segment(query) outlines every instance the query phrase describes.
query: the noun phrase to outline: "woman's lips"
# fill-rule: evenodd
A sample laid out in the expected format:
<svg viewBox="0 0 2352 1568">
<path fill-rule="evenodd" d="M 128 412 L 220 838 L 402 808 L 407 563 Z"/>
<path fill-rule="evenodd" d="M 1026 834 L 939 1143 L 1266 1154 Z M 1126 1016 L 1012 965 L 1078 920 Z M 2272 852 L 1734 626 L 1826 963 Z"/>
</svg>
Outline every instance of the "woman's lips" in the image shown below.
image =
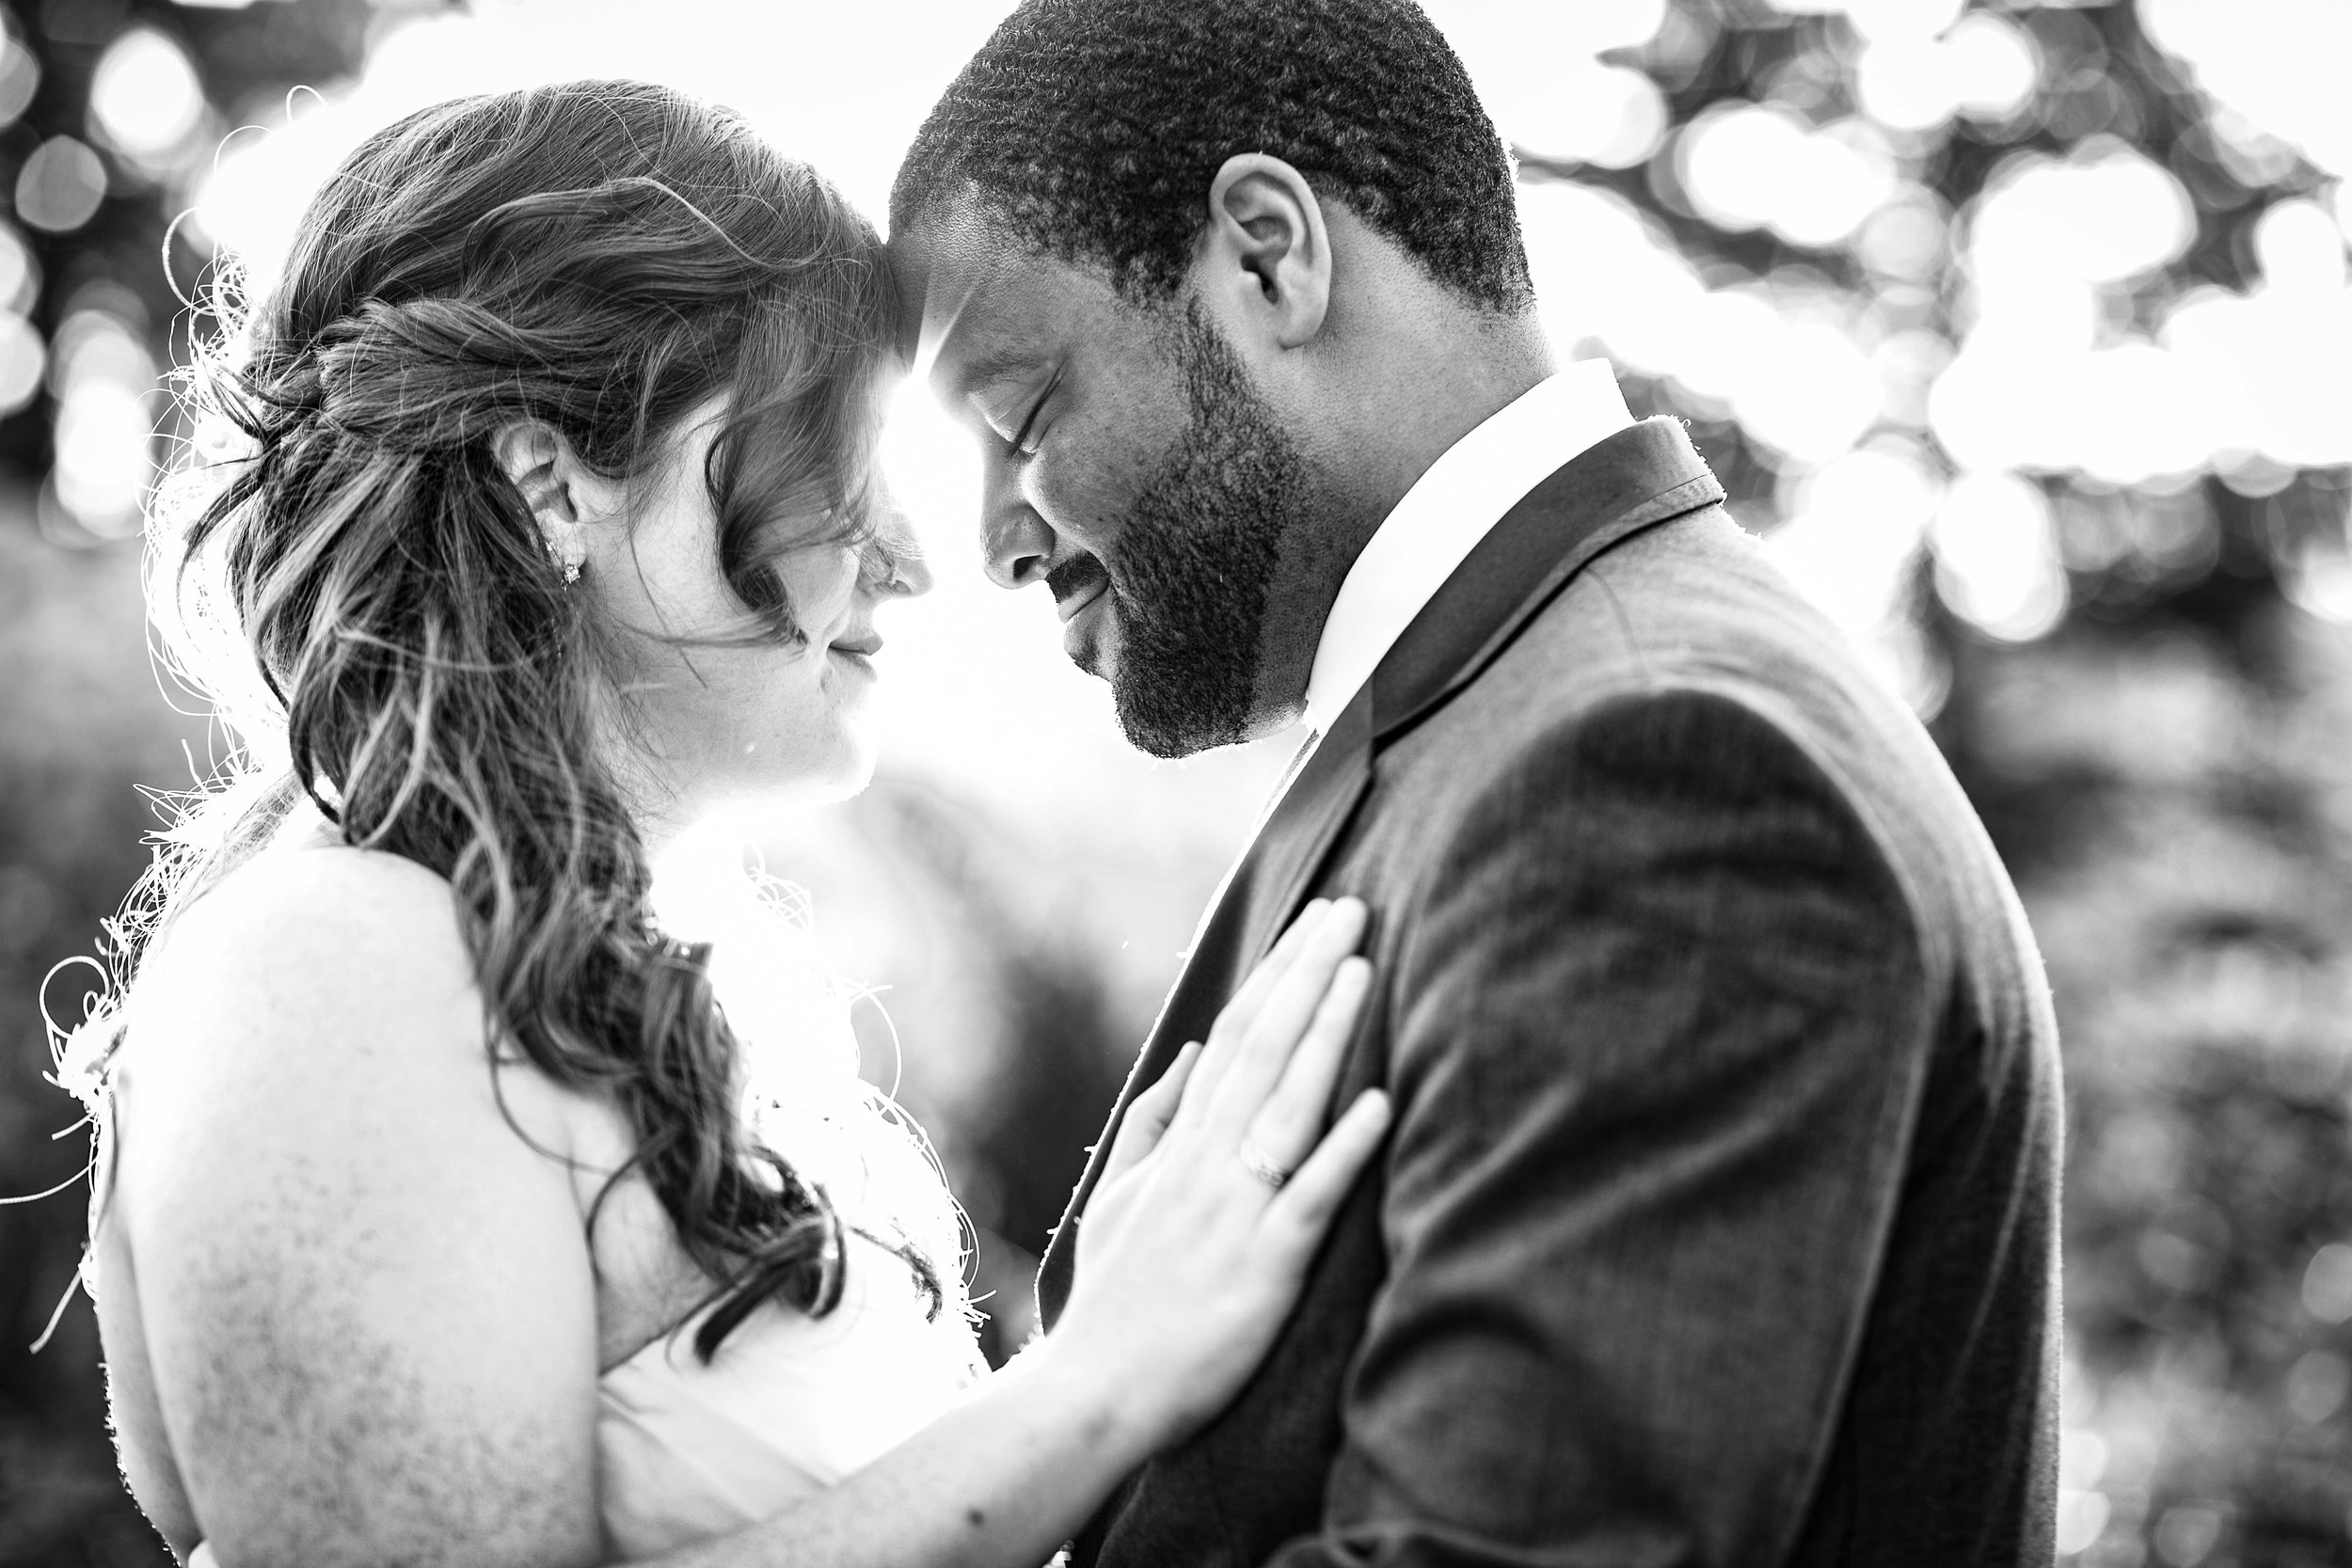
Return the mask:
<svg viewBox="0 0 2352 1568">
<path fill-rule="evenodd" d="M 882 640 L 877 635 L 869 633 L 863 637 L 837 641 L 827 645 L 829 652 L 870 677 L 876 673 L 871 657 L 882 647 Z"/>
</svg>

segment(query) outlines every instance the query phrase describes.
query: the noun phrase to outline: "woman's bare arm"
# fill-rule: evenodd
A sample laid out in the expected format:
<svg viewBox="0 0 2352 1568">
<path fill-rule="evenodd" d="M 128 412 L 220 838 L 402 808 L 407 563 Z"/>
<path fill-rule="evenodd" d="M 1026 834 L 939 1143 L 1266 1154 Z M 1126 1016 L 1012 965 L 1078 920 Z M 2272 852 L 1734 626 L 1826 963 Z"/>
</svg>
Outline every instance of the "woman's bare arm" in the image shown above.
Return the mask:
<svg viewBox="0 0 2352 1568">
<path fill-rule="evenodd" d="M 237 1564 L 496 1563 L 554 1567 L 596 1562 L 602 1544 L 595 1490 L 597 1350 L 595 1281 L 576 1196 L 563 1164 L 532 1148 L 501 1113 L 485 1051 L 484 1020 L 446 883 L 396 857 L 322 849 L 257 862 L 189 910 L 143 974 L 119 1100 L 120 1146 L 108 1225 L 123 1227 L 137 1283 L 144 1344 L 167 1440 L 189 1502 L 216 1557 Z M 543 1141 L 564 1134 L 532 1074 L 501 1075 L 523 1127 Z"/>
<path fill-rule="evenodd" d="M 220 1568 L 454 1563 L 581 1568 L 602 1551 L 596 1496 L 596 1294 L 575 1191 L 560 1157 L 564 1125 L 549 1088 L 526 1070 L 504 1074 L 511 1125 L 485 1072 L 482 1016 L 444 883 L 393 858 L 328 850 L 257 864 L 193 910 L 142 981 L 139 1027 L 155 1035 L 132 1057 L 115 1216 L 135 1256 L 146 1350 L 171 1452 Z M 661 1560 L 673 1567 L 1024 1568 L 1047 1557 L 1128 1470 L 1203 1415 L 1201 1390 L 1236 1384 L 1264 1350 L 1329 1213 L 1380 1135 L 1383 1106 L 1352 1112 L 1288 1188 L 1269 1196 L 1232 1156 L 1244 1134 L 1307 1151 L 1362 985 L 1354 911 L 1287 944 L 1211 1045 L 1189 1096 L 1179 1072 L 1129 1121 L 1087 1278 L 1057 1332 L 884 1458 L 774 1520 Z"/>
<path fill-rule="evenodd" d="M 1129 1470 L 1221 1408 L 1267 1350 L 1297 1291 L 1312 1251 L 1388 1124 L 1386 1099 L 1367 1095 L 1324 1136 L 1320 1124 L 1370 973 L 1352 954 L 1363 928 L 1362 907 L 1351 904 L 1305 916 L 1221 1015 L 1205 1050 L 1189 1047 L 1163 1080 L 1133 1103 L 1089 1212 L 1078 1283 L 1055 1331 L 951 1412 L 836 1488 L 757 1528 L 658 1560 L 666 1568 L 1028 1568 L 1052 1555 Z M 1236 1157 L 1245 1138 L 1295 1172 L 1273 1200 Z"/>
</svg>

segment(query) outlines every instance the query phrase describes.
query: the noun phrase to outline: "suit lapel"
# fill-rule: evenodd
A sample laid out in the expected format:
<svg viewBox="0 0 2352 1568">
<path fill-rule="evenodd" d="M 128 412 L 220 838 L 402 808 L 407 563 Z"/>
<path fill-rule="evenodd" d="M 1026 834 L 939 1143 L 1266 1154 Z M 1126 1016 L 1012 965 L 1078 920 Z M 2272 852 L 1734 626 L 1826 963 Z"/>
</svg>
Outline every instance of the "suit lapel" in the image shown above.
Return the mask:
<svg viewBox="0 0 2352 1568">
<path fill-rule="evenodd" d="M 1677 420 L 1659 417 L 1613 435 L 1549 477 L 1500 521 L 1424 608 L 1299 769 L 1219 893 L 1043 1257 L 1038 1285 L 1042 1321 L 1050 1330 L 1070 1292 L 1076 1222 L 1097 1181 L 1130 1102 L 1163 1074 L 1186 1039 L 1203 1036 L 1216 1012 L 1292 917 L 1370 783 L 1375 747 L 1431 712 L 1476 677 L 1543 607 L 1597 555 L 1645 528 L 1722 499 L 1724 493 Z"/>
<path fill-rule="evenodd" d="M 1216 895 L 1178 977 L 1127 1080 L 1042 1259 L 1038 1287 L 1041 1320 L 1050 1330 L 1069 1292 L 1076 1223 L 1098 1180 L 1131 1101 L 1162 1076 L 1188 1038 L 1200 1038 L 1239 979 L 1274 940 L 1263 928 L 1267 911 L 1296 905 L 1294 890 L 1310 875 L 1370 779 L 1371 701 L 1368 687 L 1289 775 L 1268 817 Z M 1261 896 L 1261 889 L 1285 889 L 1275 897 Z"/>
<path fill-rule="evenodd" d="M 1269 950 L 1305 896 L 1305 889 L 1371 781 L 1373 695 L 1368 688 L 1343 709 L 1270 816 L 1248 859 L 1257 862 L 1248 898 L 1242 946 L 1243 971 Z"/>
<path fill-rule="evenodd" d="M 1431 600 L 1375 673 L 1374 740 L 1384 744 L 1470 683 L 1582 569 L 1607 549 L 1659 523 L 1722 500 L 1724 493 L 1692 444 L 1680 421 L 1662 416 L 1641 421 L 1605 439 L 1549 476 L 1505 515 Z"/>
</svg>

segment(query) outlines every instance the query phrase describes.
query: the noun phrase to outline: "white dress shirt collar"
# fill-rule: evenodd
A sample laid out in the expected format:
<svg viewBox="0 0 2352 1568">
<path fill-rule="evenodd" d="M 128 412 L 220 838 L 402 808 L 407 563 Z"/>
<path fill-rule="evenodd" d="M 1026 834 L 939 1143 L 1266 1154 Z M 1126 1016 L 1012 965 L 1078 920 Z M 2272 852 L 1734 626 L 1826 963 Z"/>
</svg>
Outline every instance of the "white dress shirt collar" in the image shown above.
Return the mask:
<svg viewBox="0 0 2352 1568">
<path fill-rule="evenodd" d="M 1375 531 L 1345 578 L 1322 631 L 1306 696 L 1306 721 L 1317 734 L 1327 731 L 1436 592 L 1502 517 L 1557 468 L 1633 422 L 1607 360 L 1578 361 L 1531 388 L 1462 436 L 1425 470 Z"/>
</svg>

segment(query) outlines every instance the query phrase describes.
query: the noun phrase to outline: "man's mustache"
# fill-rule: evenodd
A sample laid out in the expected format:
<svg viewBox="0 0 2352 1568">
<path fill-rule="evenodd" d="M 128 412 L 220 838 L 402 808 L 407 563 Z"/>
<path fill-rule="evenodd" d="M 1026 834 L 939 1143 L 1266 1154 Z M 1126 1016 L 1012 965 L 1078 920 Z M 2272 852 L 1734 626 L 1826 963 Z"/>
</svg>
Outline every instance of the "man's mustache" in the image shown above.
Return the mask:
<svg viewBox="0 0 2352 1568">
<path fill-rule="evenodd" d="M 1087 553 L 1073 557 L 1047 573 L 1045 581 L 1057 603 L 1066 603 L 1073 597 L 1090 594 L 1108 583 L 1108 574 L 1098 559 Z"/>
</svg>

